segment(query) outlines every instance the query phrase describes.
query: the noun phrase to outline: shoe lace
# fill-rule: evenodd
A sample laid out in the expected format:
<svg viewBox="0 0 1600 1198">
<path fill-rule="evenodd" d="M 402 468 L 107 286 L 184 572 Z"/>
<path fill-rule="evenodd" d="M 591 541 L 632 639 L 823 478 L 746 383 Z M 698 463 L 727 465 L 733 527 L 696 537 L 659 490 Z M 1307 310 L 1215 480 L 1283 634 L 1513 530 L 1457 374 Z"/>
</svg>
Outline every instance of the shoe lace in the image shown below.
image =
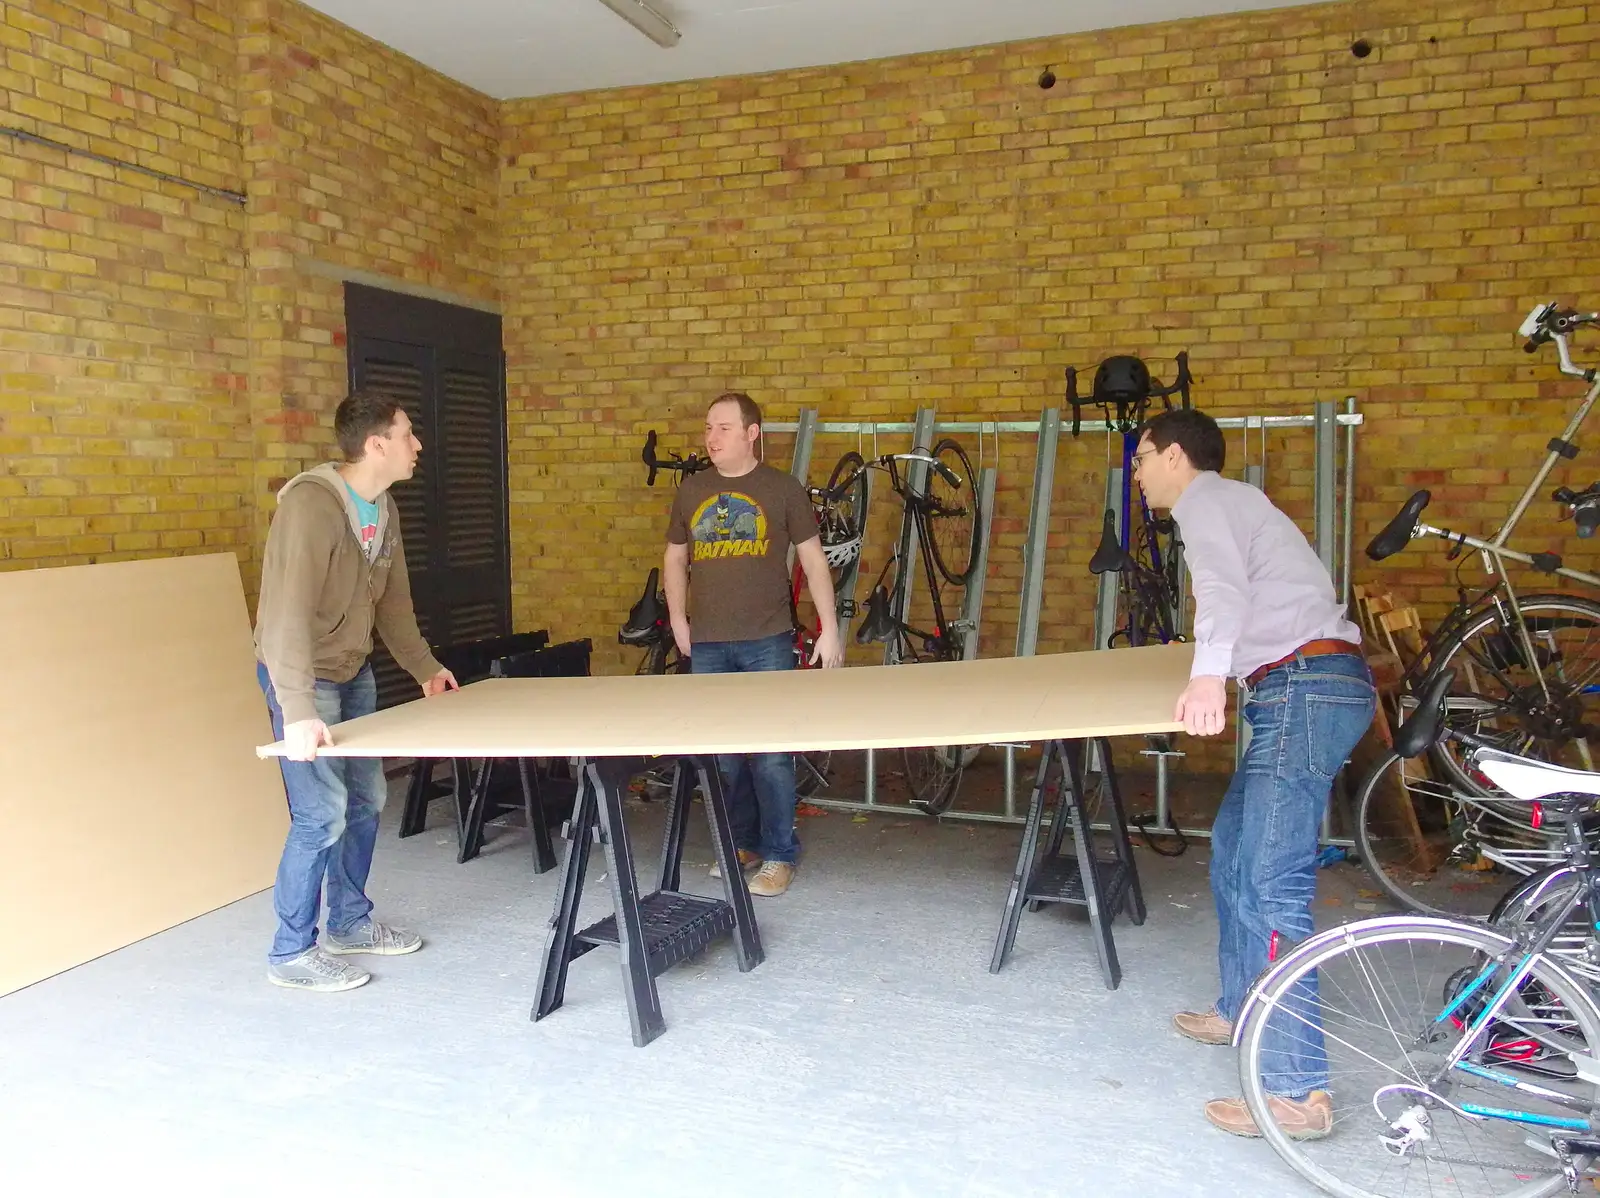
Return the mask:
<svg viewBox="0 0 1600 1198">
<path fill-rule="evenodd" d="M 339 960 L 328 953 L 319 950 L 306 959 L 306 965 L 319 975 L 330 978 L 342 977 L 351 972 L 353 967 L 347 963 Z"/>
</svg>

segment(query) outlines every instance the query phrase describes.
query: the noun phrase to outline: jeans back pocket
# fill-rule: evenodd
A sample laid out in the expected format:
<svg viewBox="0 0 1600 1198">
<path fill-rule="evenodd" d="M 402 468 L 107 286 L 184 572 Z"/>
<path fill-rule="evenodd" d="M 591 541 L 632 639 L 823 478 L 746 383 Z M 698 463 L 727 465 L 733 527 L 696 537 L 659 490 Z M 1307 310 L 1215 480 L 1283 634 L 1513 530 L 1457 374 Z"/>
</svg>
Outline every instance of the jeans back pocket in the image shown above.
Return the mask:
<svg viewBox="0 0 1600 1198">
<path fill-rule="evenodd" d="M 1305 697 L 1308 764 L 1313 774 L 1330 779 L 1336 775 L 1371 723 L 1375 712 L 1375 693 L 1367 686 L 1366 693 L 1328 694 L 1310 694 Z M 1354 693 L 1361 684 L 1352 678 L 1350 690 Z"/>
</svg>

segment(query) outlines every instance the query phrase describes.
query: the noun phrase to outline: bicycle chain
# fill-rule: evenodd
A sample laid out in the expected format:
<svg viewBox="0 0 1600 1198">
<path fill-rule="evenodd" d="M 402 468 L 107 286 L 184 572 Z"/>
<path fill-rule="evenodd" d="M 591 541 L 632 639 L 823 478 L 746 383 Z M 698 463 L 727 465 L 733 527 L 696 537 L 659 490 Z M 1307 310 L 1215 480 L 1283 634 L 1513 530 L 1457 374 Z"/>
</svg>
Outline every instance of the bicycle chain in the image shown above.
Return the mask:
<svg viewBox="0 0 1600 1198">
<path fill-rule="evenodd" d="M 1518 1163 L 1484 1160 L 1480 1158 L 1457 1158 L 1452 1156 L 1428 1154 L 1425 1158 L 1428 1163 L 1438 1163 L 1488 1168 L 1498 1168 L 1509 1172 L 1528 1174 L 1533 1166 L 1528 1160 Z M 1561 1172 L 1559 1162 L 1552 1160 L 1548 1163 L 1553 1173 Z M 1595 1176 L 1595 1168 L 1590 1168 L 1582 1172 L 1580 1176 Z M 1414 1160 L 1422 1160 L 1422 1157 L 1409 1157 L 1395 1158 L 1391 1156 L 1389 1159 Z"/>
</svg>

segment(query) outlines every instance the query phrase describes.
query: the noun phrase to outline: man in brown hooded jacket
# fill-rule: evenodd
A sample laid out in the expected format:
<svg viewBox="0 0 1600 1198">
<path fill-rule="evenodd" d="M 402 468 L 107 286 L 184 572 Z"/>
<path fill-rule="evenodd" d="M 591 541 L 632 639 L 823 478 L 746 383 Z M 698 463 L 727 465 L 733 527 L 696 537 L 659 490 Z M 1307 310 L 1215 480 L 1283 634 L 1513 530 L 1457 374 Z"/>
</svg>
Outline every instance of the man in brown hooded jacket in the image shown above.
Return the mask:
<svg viewBox="0 0 1600 1198">
<path fill-rule="evenodd" d="M 259 682 L 268 701 L 274 733 L 286 743 L 287 756 L 280 759 L 292 819 L 273 890 L 278 927 L 269 955 L 268 977 L 275 985 L 317 991 L 349 990 L 370 980 L 369 973 L 339 958 L 352 954 L 400 955 L 421 948 L 420 936 L 373 920 L 365 890 L 386 790 L 381 758 L 318 757 L 318 747 L 333 744 L 330 726 L 376 710 L 376 684 L 369 660 L 375 630 L 397 661 L 432 696 L 457 685 L 453 676 L 436 660 L 420 633 L 413 609 L 396 505 L 387 490 L 412 475 L 421 447 L 401 406 L 388 395 L 357 390 L 338 406 L 334 426 L 345 462 L 326 464 L 296 476 L 280 490 L 264 556 L 255 634 Z M 316 940 L 325 877 L 328 914 L 325 941 Z"/>
</svg>

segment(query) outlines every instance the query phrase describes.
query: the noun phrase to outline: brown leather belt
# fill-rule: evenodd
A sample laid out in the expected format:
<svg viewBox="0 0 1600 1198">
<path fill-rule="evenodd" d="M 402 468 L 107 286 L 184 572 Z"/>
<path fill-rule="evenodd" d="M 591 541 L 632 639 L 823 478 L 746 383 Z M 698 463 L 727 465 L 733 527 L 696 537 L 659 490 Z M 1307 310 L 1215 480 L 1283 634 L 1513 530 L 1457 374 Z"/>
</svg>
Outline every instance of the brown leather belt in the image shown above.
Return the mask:
<svg viewBox="0 0 1600 1198">
<path fill-rule="evenodd" d="M 1247 686 L 1255 687 L 1272 669 L 1295 661 L 1297 657 L 1309 657 L 1332 654 L 1351 654 L 1362 656 L 1360 645 L 1340 639 L 1318 639 L 1308 642 L 1286 656 L 1261 666 L 1246 677 Z"/>
</svg>

